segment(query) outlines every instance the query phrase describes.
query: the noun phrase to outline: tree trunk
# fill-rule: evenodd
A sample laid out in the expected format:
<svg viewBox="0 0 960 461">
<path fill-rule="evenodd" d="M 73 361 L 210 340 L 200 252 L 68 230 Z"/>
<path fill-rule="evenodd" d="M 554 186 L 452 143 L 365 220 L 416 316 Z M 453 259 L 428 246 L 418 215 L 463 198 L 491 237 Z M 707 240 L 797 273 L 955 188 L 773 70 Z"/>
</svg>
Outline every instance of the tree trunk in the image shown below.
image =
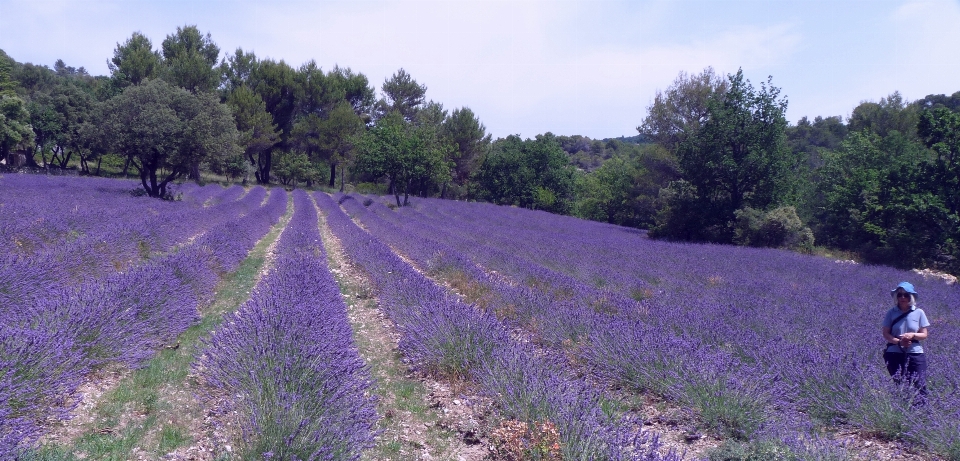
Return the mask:
<svg viewBox="0 0 960 461">
<path fill-rule="evenodd" d="M 193 164 L 190 166 L 189 179 L 197 182 L 201 182 L 200 170 L 200 166 L 199 162 Z"/>
<path fill-rule="evenodd" d="M 39 168 L 39 166 L 36 161 L 35 158 L 35 153 L 31 148 L 30 154 L 26 156 L 26 165 L 32 168 Z M 7 156 L 5 155 L 0 155 L 0 158 L 4 158 Z"/>
<path fill-rule="evenodd" d="M 102 155 L 97 159 L 96 176 L 100 176 L 101 168 Z"/>
<path fill-rule="evenodd" d="M 331 188 L 335 187 L 336 170 L 337 164 L 336 162 L 331 162 L 330 167 L 330 174 L 329 187 Z"/>
<path fill-rule="evenodd" d="M 340 171 L 340 177 L 341 175 L 340 182 L 340 188 L 339 190 L 342 194 L 344 190 L 344 172 L 345 168 L 341 168 Z"/>
<path fill-rule="evenodd" d="M 272 152 L 266 151 L 260 154 L 260 159 L 261 161 L 258 166 L 258 170 L 257 179 L 259 183 L 264 185 L 269 184 L 270 180 L 270 173 L 272 161 Z"/>
<path fill-rule="evenodd" d="M 399 194 L 396 188 L 395 182 L 393 178 L 389 178 L 389 192 L 395 196 L 396 202 L 398 207 L 402 207 Z"/>
<path fill-rule="evenodd" d="M 131 157 L 127 156 L 125 160 L 124 166 L 122 172 L 123 177 L 126 178 L 128 174 L 128 169 L 131 161 Z M 141 177 L 143 177 L 143 172 L 141 172 Z M 146 184 L 144 184 L 145 186 L 146 188 Z"/>
</svg>

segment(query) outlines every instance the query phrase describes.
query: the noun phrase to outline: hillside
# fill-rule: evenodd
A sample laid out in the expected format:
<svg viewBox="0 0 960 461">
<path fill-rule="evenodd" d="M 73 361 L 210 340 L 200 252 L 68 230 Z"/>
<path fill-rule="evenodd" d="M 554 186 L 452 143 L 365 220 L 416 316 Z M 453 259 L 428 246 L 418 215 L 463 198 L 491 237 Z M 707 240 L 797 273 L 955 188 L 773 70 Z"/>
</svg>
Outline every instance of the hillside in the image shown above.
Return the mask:
<svg viewBox="0 0 960 461">
<path fill-rule="evenodd" d="M 0 244 L 8 256 L 0 267 L 1 310 L 0 371 L 11 378 L 0 385 L 0 453 L 27 459 L 130 459 L 254 457 L 353 459 L 689 459 L 712 456 L 799 459 L 957 458 L 959 403 L 953 393 L 960 374 L 956 286 L 887 267 L 859 265 L 779 250 L 661 242 L 633 229 L 511 207 L 431 199 L 414 199 L 411 206 L 395 208 L 390 198 L 297 190 L 181 185 L 177 202 L 130 196 L 135 182 L 88 178 L 0 175 Z M 912 406 L 913 393 L 893 386 L 880 356 L 879 319 L 892 304 L 888 291 L 903 279 L 913 283 L 933 327 L 923 346 L 932 356 L 927 407 Z"/>
</svg>

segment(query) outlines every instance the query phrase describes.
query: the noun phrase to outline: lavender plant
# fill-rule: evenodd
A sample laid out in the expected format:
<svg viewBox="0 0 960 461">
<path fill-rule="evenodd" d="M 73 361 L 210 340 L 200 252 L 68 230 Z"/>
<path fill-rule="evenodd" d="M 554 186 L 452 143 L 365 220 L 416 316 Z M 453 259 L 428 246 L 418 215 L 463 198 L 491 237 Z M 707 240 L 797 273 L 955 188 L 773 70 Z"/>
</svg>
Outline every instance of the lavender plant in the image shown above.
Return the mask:
<svg viewBox="0 0 960 461">
<path fill-rule="evenodd" d="M 870 432 L 880 429 L 900 411 L 894 406 L 874 405 L 864 392 L 844 390 L 853 387 L 870 390 L 888 379 L 869 339 L 877 337 L 876 324 L 886 305 L 881 287 L 916 276 L 885 268 L 855 266 L 779 251 L 651 242 L 635 231 L 544 214 L 484 205 L 422 200 L 415 207 L 387 213 L 374 203 L 367 208 L 412 234 L 425 235 L 460 251 L 462 256 L 513 281 L 512 286 L 524 284 L 550 295 L 555 309 L 571 294 L 592 289 L 629 296 L 641 305 L 638 309 L 583 302 L 602 317 L 566 309 L 552 310 L 549 317 L 538 317 L 534 309 L 520 322 L 549 344 L 559 338 L 603 338 L 606 324 L 624 319 L 646 325 L 657 343 L 668 337 L 690 338 L 702 344 L 702 355 L 691 358 L 701 362 L 718 353 L 727 354 L 734 365 L 722 380 L 737 380 L 743 374 L 775 388 L 761 396 L 765 424 L 792 424 L 799 428 L 806 414 L 825 424 L 851 424 Z M 624 360 L 631 347 L 618 347 L 619 352 L 601 350 L 617 342 L 588 340 L 574 350 L 594 360 L 583 360 L 607 376 L 638 376 L 623 367 L 622 363 L 641 364 L 652 355 L 660 358 L 652 363 L 672 363 L 670 357 L 682 357 L 682 353 L 668 348 L 650 355 L 651 341 L 638 341 L 634 359 Z M 845 369 L 852 360 L 864 364 L 877 379 L 855 380 L 845 372 L 834 372 L 834 379 L 844 385 L 836 387 L 816 382 L 828 369 Z M 926 310 L 943 312 L 957 297 L 933 281 L 921 283 L 931 287 L 923 305 Z M 956 369 L 948 364 L 929 377 L 930 388 L 951 389 L 956 381 Z M 854 325 L 834 340 L 811 346 L 811 338 L 834 337 L 836 333 L 824 333 L 824 325 Z M 944 393 L 938 405 L 949 414 L 956 405 L 953 398 Z M 840 410 L 824 403 L 848 398 L 856 402 Z M 900 403 L 905 400 L 888 385 L 882 395 Z M 938 343 L 946 357 L 956 353 L 956 347 Z M 902 428 L 893 428 L 896 437 L 915 439 Z M 859 409 L 880 409 L 879 414 L 857 413 Z M 543 269 L 568 277 L 566 282 Z M 864 338 L 851 345 L 846 338 Z M 580 285 L 568 283 L 571 277 Z"/>
<path fill-rule="evenodd" d="M 157 254 L 123 271 L 93 269 L 70 257 L 78 253 L 69 244 L 67 251 L 40 248 L 32 254 L 19 254 L 5 261 L 0 271 L 15 282 L 0 286 L 11 302 L 0 309 L 0 436 L 5 446 L 27 447 L 40 435 L 37 422 L 62 417 L 71 408 L 79 382 L 88 371 L 105 363 L 118 361 L 137 366 L 154 353 L 160 345 L 169 343 L 198 317 L 198 309 L 208 299 L 218 279 L 214 269 L 232 261 L 220 255 L 218 246 L 190 244 L 182 240 L 199 231 L 210 237 L 209 242 L 232 241 L 231 245 L 251 247 L 283 213 L 287 195 L 281 191 L 265 206 L 261 206 L 266 192 L 261 189 L 255 189 L 242 198 L 202 212 L 199 208 L 172 210 L 170 227 L 157 227 L 140 235 L 157 248 L 168 248 L 167 254 Z M 77 285 L 54 276 L 52 285 L 40 291 L 35 284 L 48 280 L 43 277 L 71 271 L 70 264 L 90 270 Z M 112 235 L 104 244 L 131 248 L 123 232 L 96 234 L 96 229 L 75 227 L 86 234 L 78 239 L 97 239 L 97 235 Z M 133 199 L 123 190 L 112 188 L 113 183 L 105 183 L 105 201 L 96 205 L 104 206 Z M 109 229 L 125 227 L 122 214 L 100 222 Z M 0 451 L 15 458 L 17 450 Z M 0 198 L 10 192 L 0 186 Z M 95 260 L 98 254 L 84 256 Z"/>
<path fill-rule="evenodd" d="M 401 351 L 414 365 L 427 370 L 448 370 L 445 365 L 453 363 L 456 371 L 466 370 L 466 375 L 499 403 L 505 418 L 515 418 L 533 425 L 548 423 L 557 425 L 564 457 L 571 459 L 675 459 L 675 454 L 660 455 L 655 441 L 638 428 L 607 417 L 600 408 L 598 395 L 583 383 L 565 373 L 556 357 L 545 356 L 531 345 L 518 343 L 510 336 L 510 328 L 485 312 L 464 303 L 426 278 L 393 253 L 391 249 L 356 226 L 343 210 L 363 221 L 374 236 L 387 235 L 373 230 L 381 221 L 367 218 L 361 204 L 355 200 L 316 194 L 316 198 L 333 232 L 341 241 L 352 260 L 366 272 L 375 285 L 380 303 L 401 332 Z M 466 335 L 459 339 L 451 331 Z M 487 325 L 475 329 L 472 325 Z"/>
<path fill-rule="evenodd" d="M 289 460 L 358 459 L 362 450 L 372 444 L 376 416 L 374 399 L 368 395 L 372 383 L 367 369 L 353 344 L 344 302 L 340 296 L 339 288 L 326 266 L 326 254 L 321 244 L 316 209 L 306 192 L 294 191 L 294 216 L 278 241 L 274 267 L 257 285 L 250 299 L 236 313 L 228 315 L 224 323 L 207 342 L 196 366 L 210 384 L 237 396 L 233 404 L 246 415 L 249 422 L 244 431 L 245 456 L 258 459 L 262 457 Z"/>
</svg>

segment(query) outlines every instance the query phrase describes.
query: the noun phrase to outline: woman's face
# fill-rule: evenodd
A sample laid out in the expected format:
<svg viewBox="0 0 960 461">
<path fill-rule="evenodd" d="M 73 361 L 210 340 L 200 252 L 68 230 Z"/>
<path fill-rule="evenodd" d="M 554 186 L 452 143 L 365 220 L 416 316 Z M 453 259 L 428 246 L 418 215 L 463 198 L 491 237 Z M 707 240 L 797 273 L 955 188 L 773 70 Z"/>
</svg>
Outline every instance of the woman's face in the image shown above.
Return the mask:
<svg viewBox="0 0 960 461">
<path fill-rule="evenodd" d="M 909 308 L 910 306 L 910 294 L 902 289 L 898 289 L 895 294 L 898 306 L 902 309 Z"/>
</svg>

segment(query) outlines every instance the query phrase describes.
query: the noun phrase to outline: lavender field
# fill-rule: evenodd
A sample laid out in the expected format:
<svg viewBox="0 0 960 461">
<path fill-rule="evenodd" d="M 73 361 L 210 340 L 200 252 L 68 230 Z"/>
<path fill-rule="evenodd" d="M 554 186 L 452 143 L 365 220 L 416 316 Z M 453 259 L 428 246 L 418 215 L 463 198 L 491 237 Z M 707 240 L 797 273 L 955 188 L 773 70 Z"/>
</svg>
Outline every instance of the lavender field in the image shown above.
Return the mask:
<svg viewBox="0 0 960 461">
<path fill-rule="evenodd" d="M 382 201 L 344 196 L 340 204 L 372 234 L 405 255 L 427 273 L 468 282 L 478 304 L 508 326 L 524 331 L 539 348 L 572 361 L 571 374 L 585 373 L 611 390 L 642 395 L 657 395 L 688 409 L 705 431 L 727 439 L 773 443 L 797 459 L 841 459 L 852 455 L 829 436 L 832 431 L 852 428 L 872 437 L 902 440 L 922 451 L 954 459 L 960 458 L 960 379 L 957 287 L 913 273 L 773 250 L 657 242 L 638 231 L 539 212 L 482 204 L 420 199 L 415 206 L 389 210 Z M 892 303 L 888 290 L 904 279 L 920 286 L 920 305 L 933 320 L 931 339 L 925 343 L 932 364 L 929 377 L 930 402 L 922 408 L 913 407 L 911 390 L 894 388 L 881 359 L 880 318 Z"/>
<path fill-rule="evenodd" d="M 757 448 L 778 459 L 856 459 L 857 454 L 835 433 L 854 431 L 866 438 L 899 441 L 915 452 L 960 460 L 960 293 L 956 286 L 908 272 L 781 251 L 653 241 L 641 231 L 517 208 L 417 198 L 412 206 L 392 209 L 385 198 L 278 189 L 181 185 L 179 202 L 130 195 L 136 183 L 116 180 L 7 175 L 0 178 L 0 459 L 15 459 L 36 445 L 52 422 L 63 421 L 75 410 L 79 386 L 105 365 L 141 366 L 200 319 L 222 281 L 285 214 L 290 216 L 250 297 L 202 339 L 192 367 L 210 394 L 230 396 L 215 410 L 240 414 L 239 459 L 358 459 L 377 442 L 377 386 L 356 347 L 346 303 L 330 268 L 320 229 L 326 227 L 369 286 L 382 312 L 399 334 L 398 350 L 407 365 L 425 376 L 468 383 L 465 391 L 492 400 L 498 421 L 521 423 L 554 434 L 548 443 L 528 437 L 522 455 L 531 459 L 675 460 L 684 456 L 662 445 L 659 434 L 647 429 L 642 401 L 651 399 L 682 410 L 690 433 Z M 911 389 L 894 387 L 881 359 L 880 319 L 892 302 L 888 291 L 903 279 L 912 282 L 933 326 L 924 347 L 930 359 L 928 404 L 916 406 Z"/>
</svg>

